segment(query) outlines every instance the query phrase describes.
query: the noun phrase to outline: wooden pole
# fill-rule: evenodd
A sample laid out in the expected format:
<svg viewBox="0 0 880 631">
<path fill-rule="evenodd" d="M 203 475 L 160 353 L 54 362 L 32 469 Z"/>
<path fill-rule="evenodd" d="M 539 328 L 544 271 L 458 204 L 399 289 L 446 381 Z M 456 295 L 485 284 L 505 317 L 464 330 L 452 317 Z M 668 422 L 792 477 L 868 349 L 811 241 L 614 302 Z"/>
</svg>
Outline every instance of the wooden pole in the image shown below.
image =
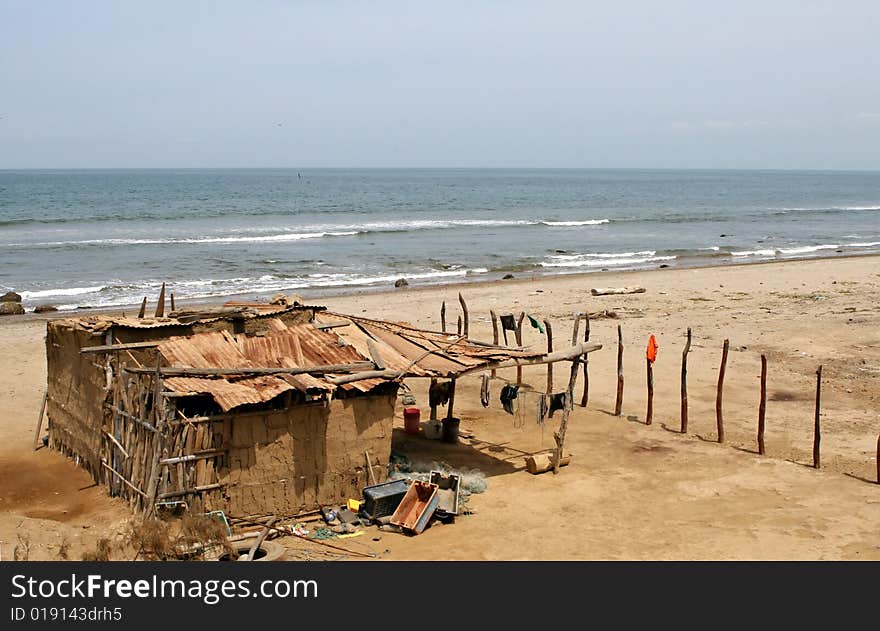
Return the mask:
<svg viewBox="0 0 880 631">
<path fill-rule="evenodd" d="M 525 314 L 524 312 L 521 312 L 517 320 L 515 333 L 516 341 L 518 347 L 522 347 L 522 327 Z M 522 383 L 522 367 L 517 365 L 517 386 L 520 386 Z"/>
<path fill-rule="evenodd" d="M 766 391 L 767 363 L 766 356 L 762 353 L 761 358 L 760 398 L 759 402 L 758 423 L 757 439 L 758 447 L 758 452 L 761 456 L 765 454 L 765 445 L 764 441 L 765 425 L 766 401 Z"/>
<path fill-rule="evenodd" d="M 457 322 L 457 334 L 460 338 L 462 335 L 462 318 L 459 314 Z"/>
<path fill-rule="evenodd" d="M 440 313 L 441 323 L 441 329 L 443 333 L 446 333 L 446 305 L 444 300 L 441 305 Z"/>
<path fill-rule="evenodd" d="M 821 390 L 822 366 L 820 365 L 817 370 L 816 374 L 817 378 L 816 385 L 815 411 L 814 424 L 813 459 L 813 467 L 817 469 L 820 468 L 820 444 L 821 438 L 820 425 L 821 403 Z"/>
<path fill-rule="evenodd" d="M 246 561 L 253 561 L 257 552 L 277 520 L 277 519 L 274 515 L 264 527 L 249 550 L 245 558 Z"/>
<path fill-rule="evenodd" d="M 369 450 L 365 450 L 364 455 L 365 453 L 366 462 L 368 470 L 370 480 L 372 485 L 376 485 L 376 479 L 369 454 Z"/>
<path fill-rule="evenodd" d="M 584 382 L 581 403 L 581 407 L 587 407 L 589 396 L 589 375 L 588 371 L 589 359 L 587 355 L 583 356 L 583 370 Z M 589 312 L 585 312 L 585 330 L 584 341 L 589 343 L 590 333 L 590 319 Z"/>
<path fill-rule="evenodd" d="M 429 397 L 430 415 L 430 421 L 436 421 L 438 417 L 437 416 L 437 404 L 430 403 L 430 399 Z M 438 381 L 436 377 L 430 377 L 430 389 L 434 388 Z"/>
<path fill-rule="evenodd" d="M 623 357 L 624 348 L 621 324 L 617 326 L 618 339 L 617 368 L 617 389 L 615 407 L 615 416 L 620 416 L 622 412 L 622 408 L 624 388 Z"/>
<path fill-rule="evenodd" d="M 160 292 L 158 301 L 155 313 L 155 318 L 164 317 L 165 311 L 165 298 L 166 286 L 164 282 L 163 283 Z"/>
<path fill-rule="evenodd" d="M 722 413 L 723 386 L 729 349 L 729 339 L 724 339 L 723 346 L 722 356 L 717 386 L 716 401 L 717 443 L 724 443 L 723 411 Z"/>
<path fill-rule="evenodd" d="M 557 446 L 553 466 L 553 470 L 554 474 L 558 474 L 560 466 L 562 466 L 564 442 L 570 413 L 573 407 L 573 394 L 577 376 L 578 368 L 578 363 L 581 359 L 581 355 L 573 357 L 571 368 L 570 377 L 566 393 L 566 399 L 559 430 L 554 435 L 555 441 Z"/>
<path fill-rule="evenodd" d="M 553 350 L 553 343 L 551 322 L 545 318 L 544 322 L 547 338 L 547 354 L 551 353 Z M 553 364 L 547 364 L 547 381 L 546 392 L 548 395 L 552 393 L 553 387 Z"/>
<path fill-rule="evenodd" d="M 653 399 L 654 389 L 652 365 L 651 360 L 646 358 L 647 382 L 647 402 L 646 421 L 646 425 L 651 425 L 653 417 Z"/>
<path fill-rule="evenodd" d="M 34 441 L 34 451 L 38 450 L 40 445 L 40 435 L 44 416 L 47 405 L 48 391 L 46 390 L 43 395 L 40 408 L 40 411 L 38 415 L 38 420 L 35 432 Z"/>
<path fill-rule="evenodd" d="M 456 383 L 456 379 L 452 378 L 450 382 L 449 394 L 449 398 L 447 406 L 447 414 L 446 418 L 450 420 L 453 416 L 453 409 L 455 397 Z"/>
<path fill-rule="evenodd" d="M 498 346 L 499 342 L 498 319 L 494 310 L 490 310 L 490 316 L 492 321 L 493 333 L 493 344 Z M 497 375 L 496 369 L 493 369 L 490 376 L 494 379 Z"/>
<path fill-rule="evenodd" d="M 682 353 L 681 374 L 681 423 L 680 432 L 684 434 L 687 433 L 688 419 L 688 405 L 687 382 L 687 360 L 691 345 L 692 336 L 691 327 L 687 328 L 687 339 Z"/>
<path fill-rule="evenodd" d="M 138 319 L 141 319 L 145 317 L 145 314 L 147 302 L 147 298 L 146 295 L 143 299 L 138 315 Z"/>
<path fill-rule="evenodd" d="M 878 435 L 876 455 L 877 477 L 877 483 L 880 484 L 880 435 Z"/>
<path fill-rule="evenodd" d="M 174 292 L 170 293 L 170 302 L 171 310 L 172 312 L 176 311 L 175 298 L 173 293 Z"/>
<path fill-rule="evenodd" d="M 463 334 L 466 340 L 468 338 L 469 326 L 469 314 L 468 310 L 467 305 L 461 293 L 459 292 L 458 296 L 460 304 L 462 309 L 463 315 L 463 324 L 464 322 L 463 331 L 459 334 Z"/>
</svg>

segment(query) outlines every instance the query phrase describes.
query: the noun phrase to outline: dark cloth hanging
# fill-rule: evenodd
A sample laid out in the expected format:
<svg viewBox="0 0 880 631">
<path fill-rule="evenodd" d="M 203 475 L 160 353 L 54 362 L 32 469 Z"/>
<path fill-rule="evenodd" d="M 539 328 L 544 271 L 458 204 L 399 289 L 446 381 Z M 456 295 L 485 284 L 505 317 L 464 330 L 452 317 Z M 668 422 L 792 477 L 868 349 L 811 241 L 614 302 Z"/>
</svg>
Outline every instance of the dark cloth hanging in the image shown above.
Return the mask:
<svg viewBox="0 0 880 631">
<path fill-rule="evenodd" d="M 489 384 L 490 378 L 488 374 L 484 374 L 482 377 L 481 390 L 481 402 L 484 407 L 489 407 L 490 402 L 489 397 Z"/>
<path fill-rule="evenodd" d="M 450 397 L 451 387 L 451 381 L 441 382 L 443 383 L 438 382 L 431 385 L 429 389 L 429 403 L 431 407 L 444 406 L 447 404 Z"/>
<path fill-rule="evenodd" d="M 507 335 L 507 331 L 510 330 L 515 332 L 517 330 L 516 321 L 513 315 L 501 315 L 500 318 L 503 337 L 505 346 L 509 345 Z"/>
<path fill-rule="evenodd" d="M 554 394 L 550 395 L 550 400 L 548 414 L 552 418 L 554 412 L 558 410 L 564 410 L 566 403 L 567 395 L 566 391 L 562 393 Z"/>
<path fill-rule="evenodd" d="M 540 395 L 538 401 L 537 424 L 542 425 L 548 413 L 548 403 L 547 401 L 549 397 L 548 395 Z"/>
<path fill-rule="evenodd" d="M 531 315 L 526 315 L 532 327 L 537 329 L 541 334 L 545 334 L 544 328 L 540 322 L 535 318 Z"/>
<path fill-rule="evenodd" d="M 512 415 L 514 414 L 513 401 L 517 398 L 518 394 L 519 386 L 508 384 L 502 388 L 500 395 L 500 400 L 505 411 Z"/>
</svg>

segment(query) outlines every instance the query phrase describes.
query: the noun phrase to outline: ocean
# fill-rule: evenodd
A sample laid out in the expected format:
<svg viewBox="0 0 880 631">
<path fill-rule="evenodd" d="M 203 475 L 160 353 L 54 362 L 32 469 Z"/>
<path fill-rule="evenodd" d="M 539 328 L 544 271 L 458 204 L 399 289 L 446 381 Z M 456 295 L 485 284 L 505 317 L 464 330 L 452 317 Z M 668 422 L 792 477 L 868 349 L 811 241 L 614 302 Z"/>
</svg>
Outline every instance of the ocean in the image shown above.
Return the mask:
<svg viewBox="0 0 880 631">
<path fill-rule="evenodd" d="M 66 309 L 135 305 L 146 295 L 153 301 L 163 280 L 179 299 L 208 299 L 229 294 L 262 299 L 280 291 L 312 296 L 354 288 L 390 287 L 400 277 L 412 285 L 497 279 L 508 273 L 527 276 L 613 270 L 687 266 L 880 252 L 880 172 L 655 170 L 329 169 L 257 169 L 253 170 L 158 170 L 0 171 L 0 289 L 20 292 L 26 307 L 47 303 Z"/>
</svg>

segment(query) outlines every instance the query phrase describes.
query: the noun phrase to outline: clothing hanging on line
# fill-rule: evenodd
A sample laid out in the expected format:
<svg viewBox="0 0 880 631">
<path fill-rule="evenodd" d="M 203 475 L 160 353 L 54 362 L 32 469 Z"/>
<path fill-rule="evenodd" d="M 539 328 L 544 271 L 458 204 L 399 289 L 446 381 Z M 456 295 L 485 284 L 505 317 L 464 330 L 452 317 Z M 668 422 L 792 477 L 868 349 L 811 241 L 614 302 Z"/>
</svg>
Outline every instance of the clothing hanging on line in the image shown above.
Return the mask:
<svg viewBox="0 0 880 631">
<path fill-rule="evenodd" d="M 489 395 L 489 385 L 490 377 L 487 373 L 482 376 L 481 391 L 481 395 L 480 395 L 482 407 L 489 407 L 490 402 Z"/>
<path fill-rule="evenodd" d="M 541 334 L 545 334 L 544 328 L 541 322 L 529 314 L 527 317 L 532 327 L 538 329 Z"/>
<path fill-rule="evenodd" d="M 451 381 L 441 382 L 443 383 L 438 382 L 431 385 L 429 389 L 429 403 L 431 407 L 444 406 L 447 404 L 450 397 L 451 387 Z"/>
<path fill-rule="evenodd" d="M 548 415 L 552 418 L 554 412 L 558 410 L 564 410 L 566 405 L 567 395 L 567 391 L 562 393 L 554 394 L 550 395 L 550 400 L 549 404 Z"/>
<path fill-rule="evenodd" d="M 500 400 L 505 411 L 513 416 L 514 412 L 513 401 L 517 398 L 518 394 L 519 386 L 508 384 L 502 388 L 500 395 Z"/>
<path fill-rule="evenodd" d="M 503 337 L 505 345 L 506 347 L 508 344 L 507 332 L 508 330 L 516 332 L 517 329 L 515 316 L 511 315 L 501 315 L 500 318 Z"/>
</svg>

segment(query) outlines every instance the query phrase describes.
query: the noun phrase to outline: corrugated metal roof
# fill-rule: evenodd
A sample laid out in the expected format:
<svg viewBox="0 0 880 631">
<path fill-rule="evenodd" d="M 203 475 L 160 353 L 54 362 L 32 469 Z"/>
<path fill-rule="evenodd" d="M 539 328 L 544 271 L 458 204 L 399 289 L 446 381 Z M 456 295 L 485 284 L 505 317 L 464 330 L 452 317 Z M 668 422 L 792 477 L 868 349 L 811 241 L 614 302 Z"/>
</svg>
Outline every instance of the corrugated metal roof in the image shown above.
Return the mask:
<svg viewBox="0 0 880 631">
<path fill-rule="evenodd" d="M 187 337 L 175 337 L 161 343 L 157 348 L 169 366 L 178 367 L 229 369 L 229 374 L 203 377 L 170 377 L 165 380 L 166 388 L 178 394 L 209 394 L 225 411 L 244 404 L 265 402 L 292 388 L 302 392 L 331 392 L 338 388 L 323 376 L 279 374 L 255 377 L 235 376 L 235 369 L 262 368 L 288 368 L 357 363 L 372 360 L 372 349 L 376 352 L 385 368 L 412 376 L 452 377 L 464 370 L 482 365 L 494 360 L 536 357 L 544 353 L 463 340 L 456 335 L 420 330 L 406 325 L 332 313 L 321 313 L 316 316 L 316 323 L 287 325 L 279 319 L 270 319 L 265 334 L 252 336 L 234 335 L 226 331 L 200 333 Z M 385 381 L 376 378 L 357 381 L 337 387 L 347 390 L 369 391 Z M 330 328 L 318 328 L 327 324 L 337 325 Z"/>
</svg>

